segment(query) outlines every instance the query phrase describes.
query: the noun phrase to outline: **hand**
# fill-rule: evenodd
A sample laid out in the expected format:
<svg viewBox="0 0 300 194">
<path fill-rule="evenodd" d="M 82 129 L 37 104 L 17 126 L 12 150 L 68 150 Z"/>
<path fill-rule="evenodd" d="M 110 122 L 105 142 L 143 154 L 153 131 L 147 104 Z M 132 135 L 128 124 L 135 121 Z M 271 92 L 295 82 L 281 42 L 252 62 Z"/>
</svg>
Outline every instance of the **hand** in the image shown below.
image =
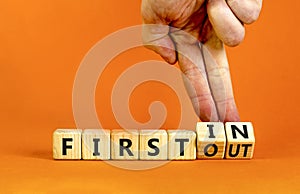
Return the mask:
<svg viewBox="0 0 300 194">
<path fill-rule="evenodd" d="M 202 121 L 240 121 L 239 116 L 233 95 L 232 87 L 227 58 L 225 52 L 224 43 L 229 46 L 236 46 L 243 40 L 245 33 L 243 23 L 248 24 L 252 23 L 258 18 L 262 4 L 262 0 L 163 0 L 142 0 L 142 15 L 144 24 L 159 24 L 157 25 L 145 25 L 143 32 L 143 40 L 146 47 L 158 53 L 166 61 L 171 64 L 178 63 L 182 71 L 192 85 L 195 92 L 187 90 L 192 102 L 194 109 Z M 199 40 L 205 47 L 198 45 Z M 190 34 L 195 38 L 190 38 Z M 215 68 L 212 64 L 216 64 Z"/>
</svg>

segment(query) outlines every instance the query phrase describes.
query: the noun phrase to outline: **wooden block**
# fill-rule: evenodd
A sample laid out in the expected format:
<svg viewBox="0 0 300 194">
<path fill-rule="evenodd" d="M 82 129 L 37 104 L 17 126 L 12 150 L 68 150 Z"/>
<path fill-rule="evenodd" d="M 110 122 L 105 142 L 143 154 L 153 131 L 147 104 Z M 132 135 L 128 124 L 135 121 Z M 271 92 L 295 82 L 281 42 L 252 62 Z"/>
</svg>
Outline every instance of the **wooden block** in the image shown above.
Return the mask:
<svg viewBox="0 0 300 194">
<path fill-rule="evenodd" d="M 53 158 L 56 159 L 81 159 L 81 138 L 82 130 L 80 129 L 57 129 L 53 134 Z"/>
<path fill-rule="evenodd" d="M 168 136 L 166 130 L 140 130 L 140 145 L 139 149 L 140 153 L 140 159 L 143 160 L 167 160 L 168 154 L 167 156 L 168 148 Z"/>
<path fill-rule="evenodd" d="M 196 135 L 194 131 L 188 130 L 168 130 L 168 137 L 169 147 L 168 158 L 171 160 L 192 160 L 196 159 Z"/>
<path fill-rule="evenodd" d="M 87 160 L 109 160 L 110 158 L 110 130 L 100 129 L 87 129 L 83 131 L 82 136 L 82 159 Z"/>
<path fill-rule="evenodd" d="M 254 148 L 255 144 L 255 140 L 253 128 L 251 122 L 227 122 L 225 125 L 226 134 L 227 138 L 226 154 L 226 158 L 231 159 L 249 159 L 253 157 Z"/>
<path fill-rule="evenodd" d="M 111 135 L 111 159 L 120 160 L 135 160 L 139 159 L 139 134 L 138 130 L 129 129 L 125 130 L 119 129 L 121 130 L 115 129 L 117 130 L 112 130 Z"/>
<path fill-rule="evenodd" d="M 226 138 L 225 131 L 223 123 L 219 122 L 198 122 L 196 127 L 197 139 L 197 158 L 202 159 L 220 159 L 224 158 L 226 142 Z"/>
</svg>

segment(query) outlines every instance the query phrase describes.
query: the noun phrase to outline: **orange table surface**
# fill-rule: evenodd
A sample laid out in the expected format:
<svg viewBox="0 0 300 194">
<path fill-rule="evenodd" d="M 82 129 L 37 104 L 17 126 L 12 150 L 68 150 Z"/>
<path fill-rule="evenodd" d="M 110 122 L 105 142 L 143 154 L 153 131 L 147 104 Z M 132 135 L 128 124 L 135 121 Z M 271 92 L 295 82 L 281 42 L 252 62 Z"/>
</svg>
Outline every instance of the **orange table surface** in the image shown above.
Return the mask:
<svg viewBox="0 0 300 194">
<path fill-rule="evenodd" d="M 284 141 L 285 138 L 290 140 L 291 136 L 281 137 L 284 139 L 277 144 L 268 138 L 261 128 L 256 128 L 257 134 L 257 140 L 255 158 L 251 160 L 207 160 L 185 161 L 172 161 L 161 167 L 149 170 L 141 171 L 133 171 L 121 169 L 112 166 L 103 161 L 65 161 L 52 159 L 51 140 L 51 131 L 44 133 L 45 126 L 27 128 L 21 125 L 13 129 L 23 131 L 23 132 L 18 134 L 12 130 L 5 133 L 2 137 L 0 163 L 1 169 L 0 186 L 1 193 L 48 193 L 59 192 L 63 193 L 84 192 L 92 193 L 96 192 L 115 193 L 202 193 L 206 192 L 219 193 L 299 193 L 300 186 L 299 185 L 299 164 L 300 160 L 298 155 L 299 147 L 296 142 Z M 24 133 L 32 130 L 41 131 L 34 134 Z"/>
<path fill-rule="evenodd" d="M 1 125 L 0 146 L 0 193 L 147 193 L 300 193 L 300 146 L 299 142 L 300 98 L 299 86 L 300 82 L 299 47 L 299 2 L 265 1 L 261 16 L 257 22 L 246 27 L 246 37 L 244 42 L 236 48 L 228 48 L 228 55 L 236 101 L 243 121 L 252 121 L 255 132 L 256 140 L 254 160 L 218 160 L 172 161 L 159 168 L 143 171 L 132 171 L 120 169 L 101 161 L 53 161 L 52 156 L 52 133 L 57 128 L 72 128 L 76 127 L 72 113 L 72 90 L 75 74 L 84 55 L 100 39 L 121 28 L 141 23 L 140 10 L 140 1 L 104 1 L 89 0 L 67 1 L 7 0 L 0 3 L 0 121 Z M 97 85 L 96 104 L 99 118 L 106 128 L 118 128 L 106 99 L 110 95 L 102 91 L 110 91 L 114 78 L 130 65 L 144 59 L 161 59 L 156 54 L 143 48 L 138 48 L 113 61 L 106 73 L 100 80 L 101 84 Z M 148 103 L 157 97 L 166 103 L 169 115 L 162 128 L 174 128 L 178 123 L 177 101 L 170 91 L 159 85 L 150 86 L 146 84 L 141 88 L 148 91 L 157 90 L 151 94 L 134 93 L 134 99 L 131 103 L 132 114 L 141 122 L 149 120 L 147 111 Z"/>
</svg>

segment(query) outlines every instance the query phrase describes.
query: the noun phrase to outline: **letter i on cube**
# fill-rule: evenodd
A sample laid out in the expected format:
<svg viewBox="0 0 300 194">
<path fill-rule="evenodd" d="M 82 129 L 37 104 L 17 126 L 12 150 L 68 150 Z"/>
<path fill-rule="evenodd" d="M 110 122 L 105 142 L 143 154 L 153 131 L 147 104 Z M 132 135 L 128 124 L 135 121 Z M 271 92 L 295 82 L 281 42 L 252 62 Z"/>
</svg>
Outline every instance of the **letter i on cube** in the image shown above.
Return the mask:
<svg viewBox="0 0 300 194">
<path fill-rule="evenodd" d="M 226 142 L 226 137 L 223 123 L 219 122 L 198 122 L 196 127 L 197 137 L 197 158 L 202 159 L 222 159 L 224 158 Z"/>
<path fill-rule="evenodd" d="M 87 160 L 109 160 L 110 158 L 110 130 L 100 129 L 85 129 L 82 134 L 82 159 Z"/>
</svg>

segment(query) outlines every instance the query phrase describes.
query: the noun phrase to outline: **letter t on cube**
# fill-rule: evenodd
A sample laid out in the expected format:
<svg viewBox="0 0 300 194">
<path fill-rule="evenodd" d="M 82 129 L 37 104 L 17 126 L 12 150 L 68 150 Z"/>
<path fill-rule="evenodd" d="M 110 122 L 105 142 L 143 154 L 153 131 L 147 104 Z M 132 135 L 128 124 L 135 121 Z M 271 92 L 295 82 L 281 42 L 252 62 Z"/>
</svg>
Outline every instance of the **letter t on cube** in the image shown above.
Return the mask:
<svg viewBox="0 0 300 194">
<path fill-rule="evenodd" d="M 192 160 L 196 159 L 196 135 L 194 131 L 188 130 L 168 130 L 169 154 L 169 159 L 172 160 Z"/>
</svg>

